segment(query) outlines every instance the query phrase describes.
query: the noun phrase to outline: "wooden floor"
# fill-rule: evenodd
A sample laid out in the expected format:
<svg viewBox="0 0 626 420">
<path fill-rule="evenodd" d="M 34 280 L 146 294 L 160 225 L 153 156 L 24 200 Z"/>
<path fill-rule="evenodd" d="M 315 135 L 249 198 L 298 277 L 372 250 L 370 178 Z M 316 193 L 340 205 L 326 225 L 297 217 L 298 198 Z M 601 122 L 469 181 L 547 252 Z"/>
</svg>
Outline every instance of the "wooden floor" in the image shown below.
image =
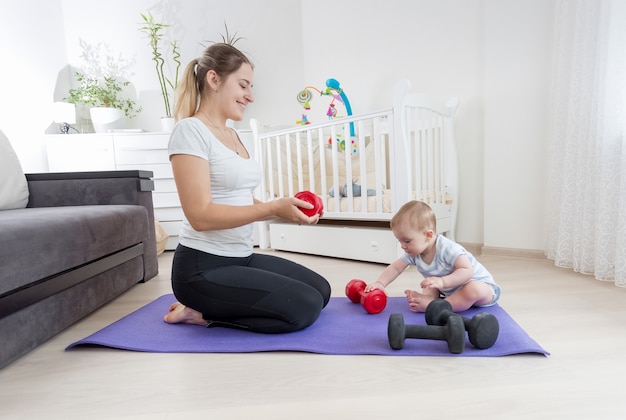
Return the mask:
<svg viewBox="0 0 626 420">
<path fill-rule="evenodd" d="M 626 290 L 553 266 L 552 262 L 540 259 L 519 259 L 499 256 L 479 257 L 504 289 L 500 304 L 551 356 L 521 355 L 496 358 L 352 356 L 334 356 L 298 353 L 216 354 L 155 354 L 95 348 L 64 351 L 66 346 L 104 327 L 171 290 L 169 282 L 171 251 L 160 256 L 160 275 L 147 283 L 138 285 L 119 298 L 4 369 L 0 370 L 0 419 L 391 419 L 626 419 Z M 375 279 L 384 265 L 285 253 L 276 253 L 306 264 L 326 276 L 333 286 L 333 296 L 342 296 L 345 283 L 352 278 Z M 410 269 L 388 288 L 389 295 L 401 295 L 406 287 L 417 288 L 419 275 Z"/>
</svg>

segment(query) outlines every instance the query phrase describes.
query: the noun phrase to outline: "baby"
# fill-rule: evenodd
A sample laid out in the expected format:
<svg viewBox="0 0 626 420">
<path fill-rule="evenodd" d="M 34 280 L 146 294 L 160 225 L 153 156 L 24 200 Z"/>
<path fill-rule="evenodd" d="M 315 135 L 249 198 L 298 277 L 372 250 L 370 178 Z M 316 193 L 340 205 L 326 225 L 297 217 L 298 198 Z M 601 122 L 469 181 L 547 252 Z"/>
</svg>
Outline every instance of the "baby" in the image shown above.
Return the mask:
<svg viewBox="0 0 626 420">
<path fill-rule="evenodd" d="M 414 312 L 425 312 L 427 306 L 432 300 L 443 297 L 450 303 L 455 313 L 474 307 L 485 307 L 494 305 L 500 297 L 501 290 L 485 267 L 476 260 L 474 256 L 457 243 L 436 232 L 436 217 L 431 207 L 420 201 L 410 201 L 402 206 L 390 221 L 391 230 L 405 252 L 405 254 L 387 267 L 376 281 L 366 286 L 365 292 L 384 288 L 396 279 L 410 265 L 414 265 L 424 278 L 421 283 L 422 291 L 405 290 L 410 310 Z"/>
</svg>

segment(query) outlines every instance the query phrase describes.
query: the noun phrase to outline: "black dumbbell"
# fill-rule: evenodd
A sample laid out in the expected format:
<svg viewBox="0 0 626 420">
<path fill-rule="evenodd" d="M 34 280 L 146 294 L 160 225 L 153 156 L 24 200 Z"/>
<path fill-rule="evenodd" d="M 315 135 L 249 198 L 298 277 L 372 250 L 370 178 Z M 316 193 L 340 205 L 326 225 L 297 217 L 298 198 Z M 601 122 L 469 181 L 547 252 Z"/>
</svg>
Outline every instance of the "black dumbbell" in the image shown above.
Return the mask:
<svg viewBox="0 0 626 420">
<path fill-rule="evenodd" d="M 440 340 L 446 341 L 450 352 L 454 354 L 458 354 L 462 353 L 465 347 L 465 331 L 463 322 L 460 316 L 449 316 L 446 326 L 420 325 L 405 325 L 403 315 L 401 314 L 391 314 L 388 323 L 388 337 L 389 343 L 392 349 L 397 350 L 402 349 L 406 338 Z"/>
<path fill-rule="evenodd" d="M 499 333 L 499 322 L 495 316 L 486 312 L 482 312 L 469 319 L 465 317 L 461 317 L 464 324 L 464 328 L 468 333 L 470 343 L 475 347 L 479 349 L 486 349 L 491 347 L 497 340 Z M 440 326 L 446 324 L 449 317 L 453 315 L 460 316 L 453 311 L 451 304 L 447 301 L 443 299 L 435 299 L 428 306 L 425 313 L 425 318 L 428 325 Z"/>
</svg>

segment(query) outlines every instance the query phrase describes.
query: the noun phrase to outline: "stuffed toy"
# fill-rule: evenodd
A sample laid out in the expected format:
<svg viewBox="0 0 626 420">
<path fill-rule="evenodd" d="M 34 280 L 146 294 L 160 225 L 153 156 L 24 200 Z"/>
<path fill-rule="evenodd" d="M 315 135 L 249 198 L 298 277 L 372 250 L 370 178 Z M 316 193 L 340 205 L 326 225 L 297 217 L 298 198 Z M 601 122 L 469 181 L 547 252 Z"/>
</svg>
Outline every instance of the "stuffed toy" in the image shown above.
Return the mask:
<svg viewBox="0 0 626 420">
<path fill-rule="evenodd" d="M 352 193 L 353 197 L 360 197 L 362 193 L 361 185 L 353 181 L 351 184 L 352 188 Z M 340 189 L 338 197 L 348 197 L 348 187 L 347 183 Z M 366 196 L 372 196 L 376 195 L 376 191 L 373 189 L 367 189 Z M 329 192 L 329 197 L 334 197 L 334 187 L 332 187 Z"/>
</svg>

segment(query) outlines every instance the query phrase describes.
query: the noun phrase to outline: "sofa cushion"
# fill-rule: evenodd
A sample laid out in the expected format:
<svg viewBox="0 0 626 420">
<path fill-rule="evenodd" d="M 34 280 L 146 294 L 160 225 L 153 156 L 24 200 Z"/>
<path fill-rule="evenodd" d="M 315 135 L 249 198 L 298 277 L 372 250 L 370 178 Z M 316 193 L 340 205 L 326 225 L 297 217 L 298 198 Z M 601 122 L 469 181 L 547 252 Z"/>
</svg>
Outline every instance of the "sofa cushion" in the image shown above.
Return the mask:
<svg viewBox="0 0 626 420">
<path fill-rule="evenodd" d="M 8 209 L 25 208 L 28 202 L 29 196 L 27 181 L 23 172 L 19 161 L 6 135 L 0 129 L 0 210 Z"/>
<path fill-rule="evenodd" d="M 23 287 L 142 242 L 147 242 L 150 230 L 155 228 L 150 226 L 146 208 L 138 205 L 95 205 L 93 206 L 75 206 L 32 208 L 0 211 L 0 291 L 0 296 L 18 288 Z"/>
</svg>

